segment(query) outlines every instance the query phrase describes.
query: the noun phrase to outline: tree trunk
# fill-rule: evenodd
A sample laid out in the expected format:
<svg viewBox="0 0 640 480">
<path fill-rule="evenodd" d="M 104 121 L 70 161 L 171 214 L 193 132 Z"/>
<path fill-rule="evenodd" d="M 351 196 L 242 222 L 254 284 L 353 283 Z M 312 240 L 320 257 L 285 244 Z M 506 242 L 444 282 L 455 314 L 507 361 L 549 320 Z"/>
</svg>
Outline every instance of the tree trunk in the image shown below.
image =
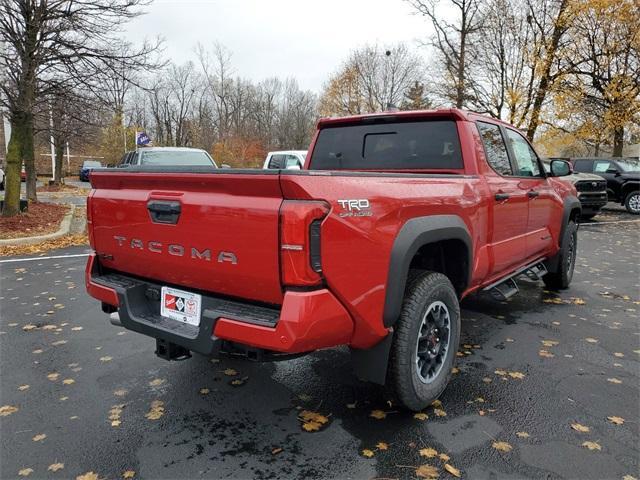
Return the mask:
<svg viewBox="0 0 640 480">
<path fill-rule="evenodd" d="M 22 148 L 21 152 L 26 174 L 26 194 L 28 202 L 37 202 L 36 183 L 37 178 L 35 164 L 34 151 L 33 114 L 24 112 L 20 127 L 23 132 L 21 136 Z"/>
<path fill-rule="evenodd" d="M 6 160 L 5 183 L 5 194 L 3 206 L 2 215 L 6 217 L 17 215 L 20 210 L 21 168 L 23 156 L 22 151 L 24 142 L 22 138 L 24 134 L 23 122 L 18 119 L 18 114 L 13 114 L 11 122 L 11 131 Z"/>
<path fill-rule="evenodd" d="M 622 157 L 623 148 L 624 140 L 624 126 L 619 126 L 614 128 L 613 149 L 613 157 Z"/>
<path fill-rule="evenodd" d="M 64 147 L 65 143 L 62 138 L 57 138 L 55 141 L 55 164 L 54 185 L 60 185 L 63 183 L 64 175 Z"/>
<path fill-rule="evenodd" d="M 560 40 L 566 29 L 565 24 L 564 13 L 567 7 L 568 0 L 562 0 L 556 17 L 553 31 L 551 41 L 545 56 L 543 72 L 541 74 L 541 78 L 535 96 L 529 124 L 527 131 L 527 138 L 532 142 L 540 122 L 540 112 L 548 90 L 551 85 L 551 68 L 554 62 Z"/>
</svg>

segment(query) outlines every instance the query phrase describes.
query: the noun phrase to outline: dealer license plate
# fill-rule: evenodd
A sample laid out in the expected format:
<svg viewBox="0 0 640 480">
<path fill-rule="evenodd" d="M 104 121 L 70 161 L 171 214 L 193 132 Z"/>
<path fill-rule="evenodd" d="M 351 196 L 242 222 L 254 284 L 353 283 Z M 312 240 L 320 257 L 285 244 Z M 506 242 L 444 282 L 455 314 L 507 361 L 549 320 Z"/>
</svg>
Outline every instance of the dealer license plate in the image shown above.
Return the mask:
<svg viewBox="0 0 640 480">
<path fill-rule="evenodd" d="M 168 287 L 161 287 L 161 315 L 166 317 L 192 325 L 198 326 L 200 322 L 201 310 L 201 295 L 188 292 Z"/>
</svg>

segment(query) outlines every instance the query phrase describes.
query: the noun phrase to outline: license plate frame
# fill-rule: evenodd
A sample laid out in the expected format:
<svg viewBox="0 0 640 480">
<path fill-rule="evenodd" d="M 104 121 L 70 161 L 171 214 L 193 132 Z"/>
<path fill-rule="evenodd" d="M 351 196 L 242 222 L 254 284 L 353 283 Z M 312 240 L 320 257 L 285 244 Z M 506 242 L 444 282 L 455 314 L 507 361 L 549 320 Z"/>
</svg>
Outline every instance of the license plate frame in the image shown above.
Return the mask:
<svg viewBox="0 0 640 480">
<path fill-rule="evenodd" d="M 195 326 L 199 326 L 201 318 L 202 300 L 202 295 L 170 287 L 164 286 L 161 288 L 160 305 L 160 312 L 162 316 L 174 320 L 187 324 Z"/>
</svg>

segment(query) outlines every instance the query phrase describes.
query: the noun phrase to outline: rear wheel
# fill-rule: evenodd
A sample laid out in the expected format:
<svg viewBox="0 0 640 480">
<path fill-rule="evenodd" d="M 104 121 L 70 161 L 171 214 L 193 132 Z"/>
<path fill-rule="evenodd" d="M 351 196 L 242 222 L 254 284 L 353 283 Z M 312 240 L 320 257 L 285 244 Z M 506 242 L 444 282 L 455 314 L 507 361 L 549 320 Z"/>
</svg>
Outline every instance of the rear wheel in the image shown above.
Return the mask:
<svg viewBox="0 0 640 480">
<path fill-rule="evenodd" d="M 640 214 L 640 191 L 635 191 L 630 193 L 626 196 L 624 204 L 628 212 L 634 214 Z"/>
<path fill-rule="evenodd" d="M 558 272 L 549 272 L 543 278 L 544 283 L 548 288 L 556 290 L 568 288 L 572 279 L 574 270 L 577 251 L 577 224 L 572 220 L 570 220 L 565 230 L 561 248 L 559 253 Z"/>
<path fill-rule="evenodd" d="M 460 331 L 460 311 L 456 293 L 449 279 L 443 274 L 432 272 L 427 272 L 414 275 L 407 287 L 400 317 L 396 325 L 389 366 L 389 379 L 395 395 L 403 406 L 411 410 L 418 411 L 428 406 L 443 392 L 449 381 L 459 343 Z"/>
</svg>

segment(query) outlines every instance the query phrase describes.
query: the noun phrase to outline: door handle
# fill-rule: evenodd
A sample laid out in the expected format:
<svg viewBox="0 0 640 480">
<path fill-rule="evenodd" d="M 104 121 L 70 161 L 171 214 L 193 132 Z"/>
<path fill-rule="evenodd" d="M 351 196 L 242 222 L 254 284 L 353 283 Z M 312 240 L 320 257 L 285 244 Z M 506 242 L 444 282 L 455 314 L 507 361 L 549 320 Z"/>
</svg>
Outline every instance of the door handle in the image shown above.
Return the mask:
<svg viewBox="0 0 640 480">
<path fill-rule="evenodd" d="M 156 200 L 152 200 L 147 203 L 147 207 L 153 223 L 176 224 L 179 218 L 181 211 L 181 204 L 177 201 Z"/>
<path fill-rule="evenodd" d="M 510 197 L 511 196 L 507 193 L 496 193 L 495 196 L 495 200 L 499 201 L 503 201 L 509 199 Z"/>
<path fill-rule="evenodd" d="M 539 192 L 534 190 L 530 190 L 527 194 L 529 198 L 535 198 L 539 196 L 540 194 Z"/>
</svg>

